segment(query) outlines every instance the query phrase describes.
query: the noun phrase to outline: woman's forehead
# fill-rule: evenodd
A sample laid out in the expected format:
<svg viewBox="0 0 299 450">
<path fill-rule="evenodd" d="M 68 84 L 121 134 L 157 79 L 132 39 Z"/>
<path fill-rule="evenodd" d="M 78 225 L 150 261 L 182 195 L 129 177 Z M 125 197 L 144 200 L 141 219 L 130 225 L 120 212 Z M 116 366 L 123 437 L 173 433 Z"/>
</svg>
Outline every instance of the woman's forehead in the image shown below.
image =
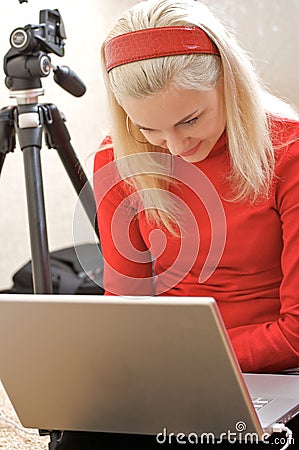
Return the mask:
<svg viewBox="0 0 299 450">
<path fill-rule="evenodd" d="M 210 107 L 217 102 L 221 91 L 217 88 L 213 88 L 205 91 L 198 91 L 178 89 L 164 90 L 156 94 L 141 98 L 137 98 L 132 96 L 124 96 L 122 99 L 122 106 L 126 113 L 135 124 L 141 127 L 153 129 L 159 129 L 162 123 L 164 124 L 175 125 L 187 119 L 194 114 L 199 113 L 205 109 Z"/>
</svg>

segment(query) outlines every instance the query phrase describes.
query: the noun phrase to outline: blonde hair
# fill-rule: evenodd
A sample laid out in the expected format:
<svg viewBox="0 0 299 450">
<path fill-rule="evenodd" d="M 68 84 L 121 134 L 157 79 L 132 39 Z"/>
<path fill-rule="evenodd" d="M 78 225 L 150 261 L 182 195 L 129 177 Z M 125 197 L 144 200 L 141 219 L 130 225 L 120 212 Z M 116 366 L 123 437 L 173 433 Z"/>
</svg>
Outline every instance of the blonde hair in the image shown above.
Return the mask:
<svg viewBox="0 0 299 450">
<path fill-rule="evenodd" d="M 251 59 L 238 43 L 233 32 L 223 25 L 204 4 L 193 0 L 151 0 L 139 3 L 125 13 L 117 22 L 107 37 L 102 48 L 102 63 L 110 108 L 112 128 L 111 132 L 115 156 L 121 176 L 134 186 L 142 195 L 142 201 L 149 217 L 162 222 L 171 230 L 171 221 L 168 214 L 172 207 L 161 189 L 171 171 L 171 164 L 160 163 L 152 155 L 158 150 L 150 144 L 140 144 L 132 140 L 126 129 L 126 115 L 121 105 L 122 95 L 128 95 L 140 98 L 157 93 L 168 87 L 196 90 L 205 90 L 223 83 L 224 90 L 224 100 L 227 123 L 226 127 L 231 165 L 230 180 L 234 201 L 249 199 L 254 202 L 260 195 L 268 196 L 274 169 L 274 149 L 272 144 L 269 126 L 269 114 L 299 119 L 292 108 L 267 92 L 257 74 Z M 108 74 L 105 68 L 104 46 L 111 38 L 124 33 L 151 27 L 178 26 L 191 26 L 201 27 L 215 43 L 220 53 L 220 57 L 213 55 L 180 55 L 137 61 L 114 68 Z M 121 158 L 141 152 L 145 158 Z M 136 137 L 140 140 L 144 139 L 140 131 L 136 128 Z M 145 169 L 150 176 L 143 175 Z M 165 149 L 157 148 L 163 153 Z"/>
</svg>

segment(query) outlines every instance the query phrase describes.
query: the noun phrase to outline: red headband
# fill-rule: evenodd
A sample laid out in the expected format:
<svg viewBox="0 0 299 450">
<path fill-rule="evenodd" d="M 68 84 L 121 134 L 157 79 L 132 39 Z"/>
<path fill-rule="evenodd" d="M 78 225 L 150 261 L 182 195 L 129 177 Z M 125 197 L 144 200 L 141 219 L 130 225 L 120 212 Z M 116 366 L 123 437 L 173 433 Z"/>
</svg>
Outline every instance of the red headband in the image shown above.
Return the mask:
<svg viewBox="0 0 299 450">
<path fill-rule="evenodd" d="M 165 56 L 202 53 L 219 55 L 219 51 L 216 46 L 205 32 L 201 29 L 197 27 L 181 27 L 163 27 L 144 29 L 131 32 L 120 35 L 113 38 L 107 43 L 104 50 L 105 54 L 106 66 L 107 71 L 121 65 L 140 60 L 155 58 Z"/>
</svg>

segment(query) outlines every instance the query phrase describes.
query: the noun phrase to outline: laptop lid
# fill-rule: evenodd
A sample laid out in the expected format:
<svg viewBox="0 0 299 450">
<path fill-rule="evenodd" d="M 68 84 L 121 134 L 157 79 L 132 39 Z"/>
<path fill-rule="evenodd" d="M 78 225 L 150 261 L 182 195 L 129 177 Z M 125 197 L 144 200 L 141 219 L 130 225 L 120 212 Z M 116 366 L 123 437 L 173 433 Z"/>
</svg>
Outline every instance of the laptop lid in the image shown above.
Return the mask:
<svg viewBox="0 0 299 450">
<path fill-rule="evenodd" d="M 217 436 L 229 431 L 236 432 L 238 422 L 246 423 L 246 432 L 255 432 L 261 437 L 263 430 L 249 397 L 248 390 L 232 349 L 215 301 L 211 298 L 173 297 L 113 297 L 5 294 L 0 296 L 0 378 L 21 422 L 25 427 L 56 430 L 79 430 L 150 434 L 171 433 L 200 434 L 210 432 Z M 292 402 L 298 404 L 298 398 Z"/>
</svg>

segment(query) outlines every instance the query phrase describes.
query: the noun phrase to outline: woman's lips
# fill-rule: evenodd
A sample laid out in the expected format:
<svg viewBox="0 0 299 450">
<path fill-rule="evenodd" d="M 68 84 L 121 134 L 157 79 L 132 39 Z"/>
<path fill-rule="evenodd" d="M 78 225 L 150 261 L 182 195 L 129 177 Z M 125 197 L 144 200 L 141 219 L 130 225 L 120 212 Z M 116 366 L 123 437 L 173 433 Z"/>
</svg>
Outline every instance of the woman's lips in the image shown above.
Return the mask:
<svg viewBox="0 0 299 450">
<path fill-rule="evenodd" d="M 199 149 L 201 145 L 202 141 L 199 144 L 191 149 L 186 151 L 187 152 L 183 152 L 180 156 L 182 157 L 186 157 L 191 156 L 196 153 Z"/>
</svg>

